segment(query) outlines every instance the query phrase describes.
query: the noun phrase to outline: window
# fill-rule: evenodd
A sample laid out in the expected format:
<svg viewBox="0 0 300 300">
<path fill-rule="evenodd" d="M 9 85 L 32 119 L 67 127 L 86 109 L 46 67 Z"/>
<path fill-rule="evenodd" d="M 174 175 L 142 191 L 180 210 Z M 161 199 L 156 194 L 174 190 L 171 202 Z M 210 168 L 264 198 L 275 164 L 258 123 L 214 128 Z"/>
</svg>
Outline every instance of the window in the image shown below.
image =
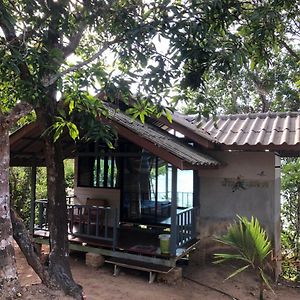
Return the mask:
<svg viewBox="0 0 300 300">
<path fill-rule="evenodd" d="M 87 187 L 118 188 L 118 167 L 117 158 L 106 151 L 102 148 L 101 151 L 97 151 L 93 150 L 100 147 L 87 147 L 80 152 L 78 159 L 78 186 Z M 101 153 L 100 155 L 97 153 Z"/>
</svg>

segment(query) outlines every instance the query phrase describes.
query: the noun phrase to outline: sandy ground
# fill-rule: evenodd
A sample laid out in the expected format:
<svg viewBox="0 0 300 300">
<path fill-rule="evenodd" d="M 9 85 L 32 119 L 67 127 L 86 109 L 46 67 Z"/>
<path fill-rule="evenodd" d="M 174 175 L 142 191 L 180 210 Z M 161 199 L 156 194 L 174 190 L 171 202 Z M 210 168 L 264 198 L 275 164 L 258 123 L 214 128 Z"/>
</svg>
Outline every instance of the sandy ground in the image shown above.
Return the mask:
<svg viewBox="0 0 300 300">
<path fill-rule="evenodd" d="M 83 286 L 86 299 L 91 300 L 153 300 L 181 300 L 185 299 L 192 300 L 198 300 L 205 299 L 209 300 L 224 299 L 251 300 L 258 299 L 257 283 L 251 273 L 243 273 L 234 278 L 224 282 L 224 278 L 233 270 L 232 266 L 211 265 L 199 266 L 191 264 L 183 267 L 184 280 L 173 285 L 169 285 L 162 283 L 148 284 L 148 273 L 124 269 L 117 278 L 112 276 L 113 271 L 111 265 L 104 264 L 104 267 L 97 269 L 85 266 L 83 255 L 71 255 L 71 263 L 73 275 L 76 281 Z M 41 284 L 39 279 L 27 264 L 25 259 L 16 247 L 18 268 L 23 291 L 21 299 L 41 300 L 44 299 L 57 299 L 66 300 L 72 298 L 64 296 L 61 292 L 48 290 Z M 294 288 L 281 285 L 275 288 L 275 296 L 269 291 L 265 292 L 266 299 L 300 300 L 300 288 Z M 212 289 L 217 289 L 231 295 L 230 297 Z"/>
</svg>

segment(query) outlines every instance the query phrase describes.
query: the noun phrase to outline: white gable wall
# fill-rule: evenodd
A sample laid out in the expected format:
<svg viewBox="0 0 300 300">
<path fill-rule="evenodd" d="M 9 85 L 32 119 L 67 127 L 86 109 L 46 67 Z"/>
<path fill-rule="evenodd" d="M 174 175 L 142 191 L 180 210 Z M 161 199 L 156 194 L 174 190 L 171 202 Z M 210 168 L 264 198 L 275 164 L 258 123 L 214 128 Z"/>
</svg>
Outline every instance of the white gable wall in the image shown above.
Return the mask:
<svg viewBox="0 0 300 300">
<path fill-rule="evenodd" d="M 236 215 L 245 216 L 249 218 L 252 216 L 257 217 L 266 230 L 270 238 L 273 242 L 277 253 L 280 249 L 280 160 L 273 152 L 214 152 L 212 155 L 225 164 L 217 170 L 203 170 L 199 171 L 200 183 L 200 212 L 198 224 L 198 229 L 201 248 L 206 249 L 205 252 L 209 251 L 210 247 L 212 251 L 216 245 L 212 240 L 212 236 L 225 233 L 229 223 L 236 219 Z"/>
</svg>

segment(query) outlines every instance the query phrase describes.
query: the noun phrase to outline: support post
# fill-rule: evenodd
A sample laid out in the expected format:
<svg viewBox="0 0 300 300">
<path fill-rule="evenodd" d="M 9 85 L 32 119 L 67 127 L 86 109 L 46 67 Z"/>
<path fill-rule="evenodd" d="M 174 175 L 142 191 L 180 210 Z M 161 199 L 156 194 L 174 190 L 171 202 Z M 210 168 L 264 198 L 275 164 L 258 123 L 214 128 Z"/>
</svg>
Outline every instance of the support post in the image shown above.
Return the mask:
<svg viewBox="0 0 300 300">
<path fill-rule="evenodd" d="M 169 164 L 167 162 L 166 165 L 166 171 L 165 169 L 166 173 L 166 177 L 165 186 L 166 195 L 165 196 L 167 201 L 169 199 L 169 195 L 167 194 L 169 194 L 168 190 L 169 188 L 168 183 L 169 179 L 168 176 L 169 178 L 168 173 L 168 168 Z"/>
<path fill-rule="evenodd" d="M 149 284 L 151 284 L 155 281 L 156 275 L 156 273 L 152 271 L 150 271 L 149 274 Z"/>
<path fill-rule="evenodd" d="M 193 173 L 193 207 L 199 207 L 200 205 L 200 178 L 198 172 L 199 171 L 194 170 Z"/>
<path fill-rule="evenodd" d="M 197 223 L 199 222 L 200 204 L 200 177 L 198 171 L 194 170 L 193 177 L 193 209 L 191 213 L 191 223 L 192 229 L 191 227 L 192 233 L 191 231 L 192 237 L 193 238 L 195 238 L 197 234 Z"/>
<path fill-rule="evenodd" d="M 36 178 L 37 170 L 36 166 L 33 166 L 31 169 L 31 198 L 30 223 L 30 234 L 33 235 L 34 233 L 35 215 L 35 210 L 36 192 Z"/>
<path fill-rule="evenodd" d="M 170 246 L 171 254 L 172 256 L 176 256 L 177 241 L 177 168 L 173 166 L 172 167 L 172 188 L 171 195 L 172 193 L 171 202 L 171 241 Z"/>
<path fill-rule="evenodd" d="M 117 234 L 118 218 L 118 210 L 116 207 L 114 210 L 114 219 L 113 234 L 113 251 L 115 251 L 117 243 Z"/>
<path fill-rule="evenodd" d="M 113 276 L 117 277 L 119 275 L 120 271 L 120 267 L 119 266 L 115 264 L 114 267 L 114 271 Z"/>
<path fill-rule="evenodd" d="M 158 157 L 156 157 L 155 160 L 155 180 L 156 178 L 155 183 L 155 221 L 157 221 L 157 217 L 158 203 Z"/>
</svg>

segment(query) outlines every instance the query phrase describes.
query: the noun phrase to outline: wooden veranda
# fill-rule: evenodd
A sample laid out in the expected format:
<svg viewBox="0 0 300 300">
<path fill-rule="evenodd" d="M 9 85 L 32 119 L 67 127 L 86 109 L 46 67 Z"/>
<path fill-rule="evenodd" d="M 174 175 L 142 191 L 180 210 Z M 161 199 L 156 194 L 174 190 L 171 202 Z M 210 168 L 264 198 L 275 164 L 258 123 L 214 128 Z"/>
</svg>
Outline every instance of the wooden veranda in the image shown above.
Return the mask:
<svg viewBox="0 0 300 300">
<path fill-rule="evenodd" d="M 162 224 L 159 226 L 149 226 L 140 224 L 128 223 L 118 223 L 118 211 L 109 207 L 90 205 L 67 204 L 68 210 L 68 225 L 70 249 L 78 250 L 84 252 L 98 253 L 111 258 L 121 258 L 164 266 L 173 267 L 176 265 L 176 261 L 187 255 L 199 241 L 196 239 L 195 224 L 195 219 L 198 208 L 189 208 L 182 210 L 175 211 L 175 217 L 171 215 L 171 224 Z M 34 214 L 32 217 L 35 221 L 32 225 L 31 229 L 36 242 L 43 244 L 47 244 L 49 235 L 48 231 L 47 208 L 47 200 L 36 200 L 34 204 Z M 160 234 L 170 234 L 170 249 L 169 253 L 161 253 L 159 237 Z"/>
</svg>

